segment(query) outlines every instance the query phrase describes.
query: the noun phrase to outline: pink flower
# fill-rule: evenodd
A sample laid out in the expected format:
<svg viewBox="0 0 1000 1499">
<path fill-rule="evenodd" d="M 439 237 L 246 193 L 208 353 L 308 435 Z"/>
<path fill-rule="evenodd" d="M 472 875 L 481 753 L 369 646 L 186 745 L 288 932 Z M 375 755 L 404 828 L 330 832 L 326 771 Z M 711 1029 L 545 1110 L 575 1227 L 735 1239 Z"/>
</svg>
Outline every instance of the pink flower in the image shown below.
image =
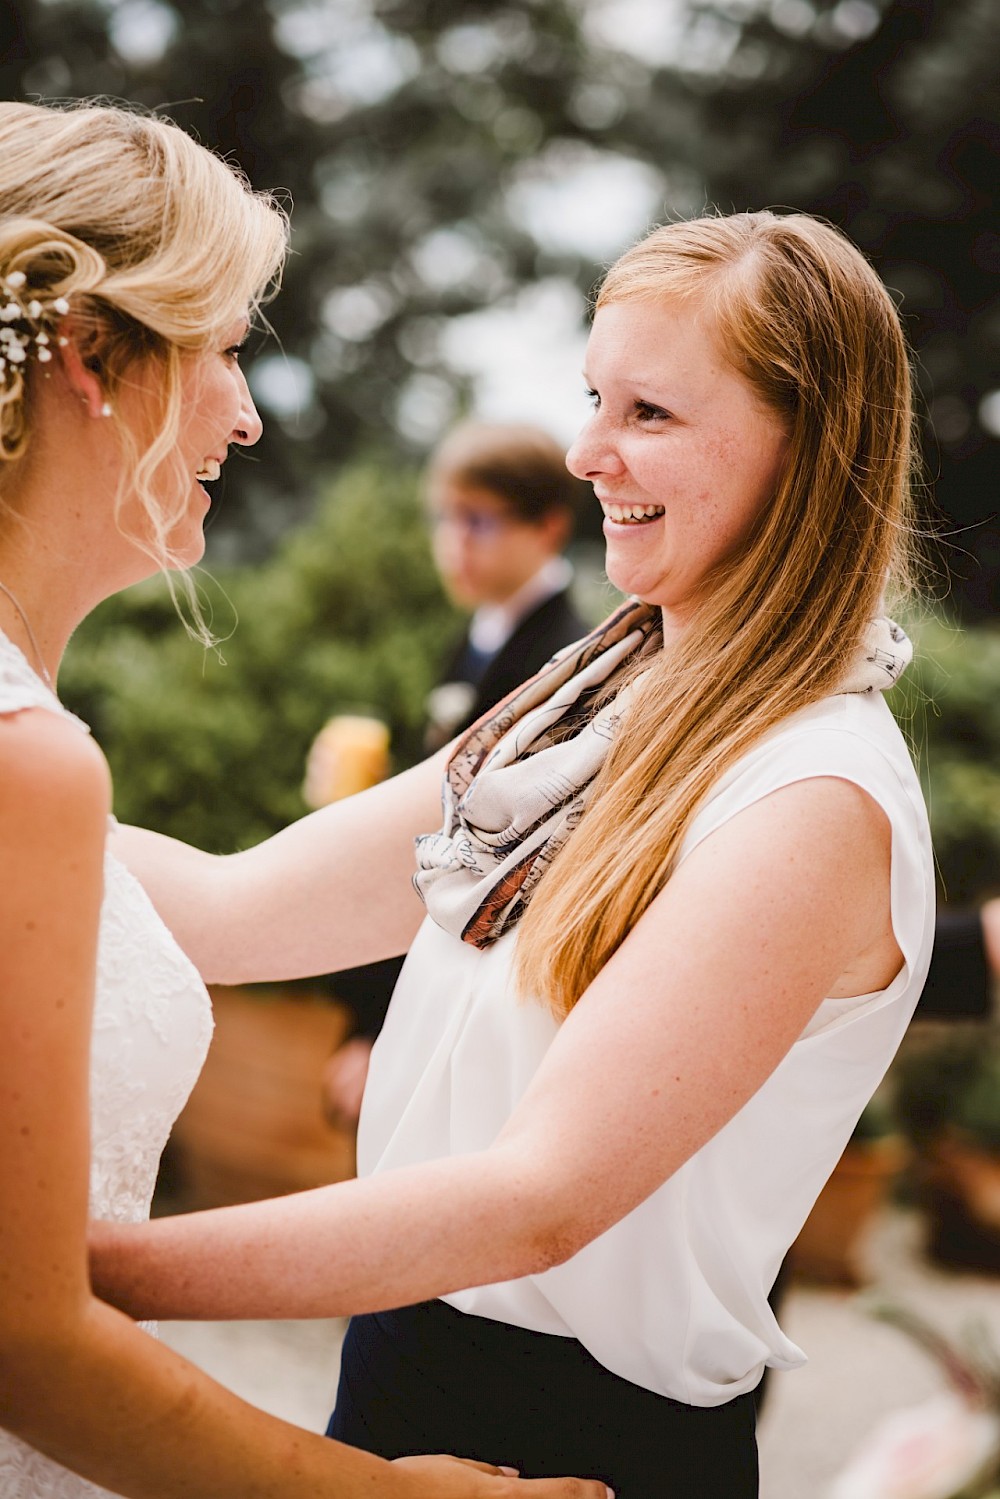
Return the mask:
<svg viewBox="0 0 1000 1499">
<path fill-rule="evenodd" d="M 1000 1452 L 1000 1418 L 994 1412 L 976 1408 L 956 1394 L 947 1391 L 925 1402 L 889 1415 L 868 1438 L 853 1461 L 841 1473 L 829 1491 L 829 1499 L 955 1499 L 968 1491 L 975 1479 L 985 1480 Z"/>
</svg>

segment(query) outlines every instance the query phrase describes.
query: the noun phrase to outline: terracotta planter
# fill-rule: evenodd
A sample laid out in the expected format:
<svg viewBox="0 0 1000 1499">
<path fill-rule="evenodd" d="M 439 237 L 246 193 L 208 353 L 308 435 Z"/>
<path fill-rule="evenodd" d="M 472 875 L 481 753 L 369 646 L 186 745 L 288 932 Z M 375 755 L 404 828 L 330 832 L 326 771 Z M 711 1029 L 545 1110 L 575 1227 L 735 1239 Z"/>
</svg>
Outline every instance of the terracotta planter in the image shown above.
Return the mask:
<svg viewBox="0 0 1000 1499">
<path fill-rule="evenodd" d="M 202 1074 L 174 1130 L 170 1147 L 184 1205 L 198 1207 L 236 1203 L 313 1187 L 354 1175 L 354 1138 L 326 1124 L 320 1107 L 320 1075 L 324 1063 L 344 1038 L 348 1024 L 347 1012 L 335 1002 L 272 990 L 212 989 L 217 1030 Z"/>
<path fill-rule="evenodd" d="M 864 1283 L 865 1277 L 861 1256 L 866 1229 L 875 1214 L 885 1201 L 893 1181 L 906 1161 L 907 1150 L 895 1135 L 882 1138 L 849 1144 L 820 1195 L 790 1252 L 789 1260 L 795 1274 L 816 1282 L 854 1287 Z"/>
</svg>

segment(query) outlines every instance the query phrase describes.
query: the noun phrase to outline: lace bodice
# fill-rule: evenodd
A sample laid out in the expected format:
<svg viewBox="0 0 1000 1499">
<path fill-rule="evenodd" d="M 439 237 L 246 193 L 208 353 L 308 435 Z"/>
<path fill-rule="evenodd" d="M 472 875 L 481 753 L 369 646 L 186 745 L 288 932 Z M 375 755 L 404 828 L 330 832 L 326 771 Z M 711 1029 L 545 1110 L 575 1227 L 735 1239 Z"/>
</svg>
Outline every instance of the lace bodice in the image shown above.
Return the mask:
<svg viewBox="0 0 1000 1499">
<path fill-rule="evenodd" d="M 165 927 L 139 883 L 109 851 L 105 856 L 91 1058 L 91 1150 L 90 1205 L 92 1216 L 133 1222 L 148 1216 L 160 1156 L 175 1118 L 186 1101 L 203 1063 L 212 1032 L 210 1001 L 198 974 Z M 0 1430 L 0 1499 L 97 1499 L 105 1493 Z M 61 714 L 89 733 L 87 726 L 68 712 L 32 669 L 20 651 L 0 633 L 0 715 L 36 706 Z"/>
</svg>

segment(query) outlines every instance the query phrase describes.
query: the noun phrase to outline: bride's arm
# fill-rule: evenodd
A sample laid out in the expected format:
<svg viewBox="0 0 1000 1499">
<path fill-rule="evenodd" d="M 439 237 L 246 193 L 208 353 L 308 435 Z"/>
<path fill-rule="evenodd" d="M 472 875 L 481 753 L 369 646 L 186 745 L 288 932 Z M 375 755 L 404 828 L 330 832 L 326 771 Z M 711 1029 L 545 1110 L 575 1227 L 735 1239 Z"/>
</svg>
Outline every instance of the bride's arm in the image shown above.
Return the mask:
<svg viewBox="0 0 1000 1499">
<path fill-rule="evenodd" d="M 399 954 L 407 949 L 425 912 L 412 886 L 414 837 L 440 825 L 442 779 L 447 750 L 391 780 L 309 815 L 258 846 L 234 855 L 216 857 L 147 830 L 123 826 L 116 833 L 112 847 L 143 883 L 169 928 L 209 982 L 240 983 L 327 973 Z"/>
<path fill-rule="evenodd" d="M 37 709 L 0 722 L 0 867 L 6 872 L 0 911 L 0 1029 L 5 1043 L 0 1087 L 0 1424 L 58 1462 L 106 1488 L 134 1499 L 373 1499 L 514 1499 L 522 1485 L 445 1459 L 421 1459 L 410 1467 L 391 1464 L 267 1416 L 231 1394 L 94 1296 L 88 1279 L 85 1246 L 89 1170 L 88 1073 L 108 793 L 107 768 L 95 747 L 67 723 Z M 541 1499 L 604 1499 L 604 1485 L 556 1480 L 526 1487 Z"/>
</svg>

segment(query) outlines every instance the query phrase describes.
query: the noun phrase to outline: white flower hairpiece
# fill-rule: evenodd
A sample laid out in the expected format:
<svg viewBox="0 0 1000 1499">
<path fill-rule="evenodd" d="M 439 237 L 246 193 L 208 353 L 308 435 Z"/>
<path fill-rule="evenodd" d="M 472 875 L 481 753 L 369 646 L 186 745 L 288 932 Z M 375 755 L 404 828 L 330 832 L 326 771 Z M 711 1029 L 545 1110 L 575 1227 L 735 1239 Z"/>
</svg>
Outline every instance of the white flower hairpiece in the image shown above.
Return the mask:
<svg viewBox="0 0 1000 1499">
<path fill-rule="evenodd" d="M 42 364 L 51 361 L 54 330 L 58 320 L 69 312 L 69 302 L 62 296 L 49 300 L 36 295 L 25 300 L 26 274 L 22 271 L 15 271 L 0 280 L 0 348 L 0 386 L 32 355 Z M 65 342 L 59 337 L 56 342 Z"/>
</svg>

